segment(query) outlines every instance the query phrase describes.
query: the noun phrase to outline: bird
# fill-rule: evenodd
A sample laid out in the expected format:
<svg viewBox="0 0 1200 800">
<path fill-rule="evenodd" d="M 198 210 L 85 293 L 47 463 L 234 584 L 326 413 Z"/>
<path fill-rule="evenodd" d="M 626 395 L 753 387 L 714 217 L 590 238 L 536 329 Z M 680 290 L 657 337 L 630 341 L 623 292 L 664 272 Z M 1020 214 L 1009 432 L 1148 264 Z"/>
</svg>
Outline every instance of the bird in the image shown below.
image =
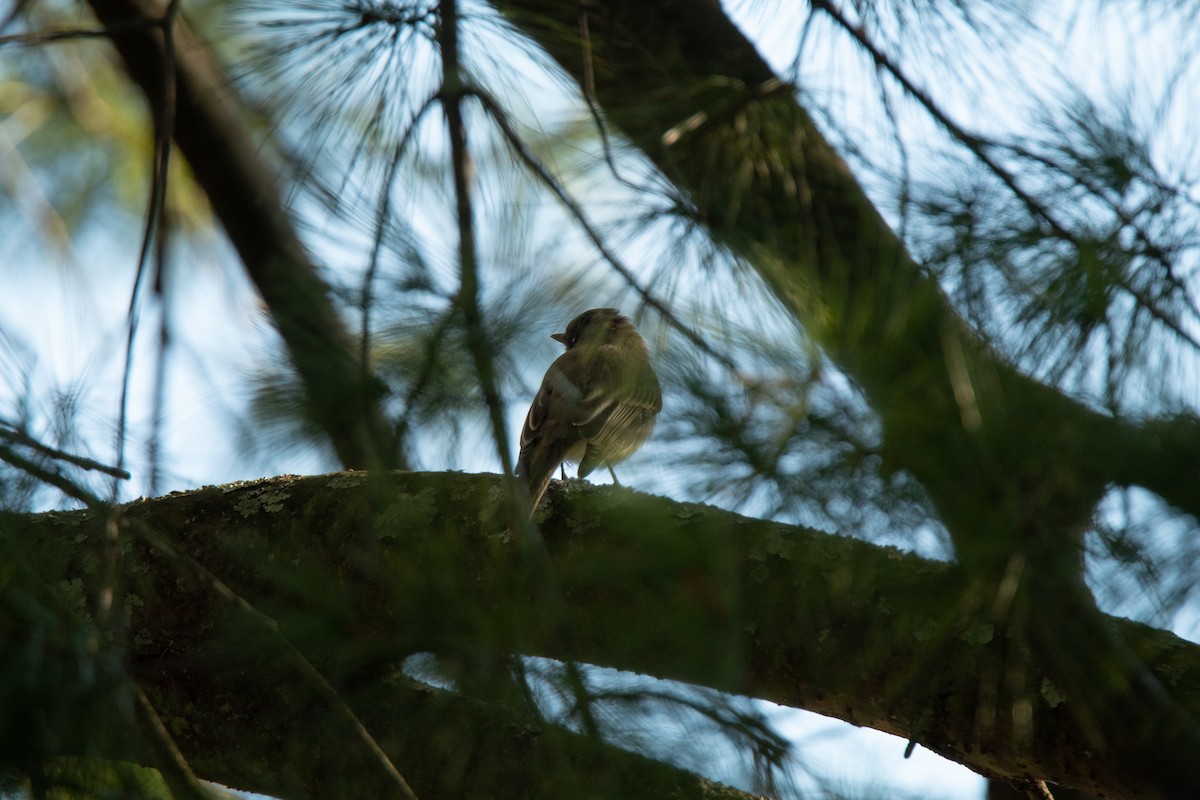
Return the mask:
<svg viewBox="0 0 1200 800">
<path fill-rule="evenodd" d="M 634 454 L 649 436 L 662 405 L 661 385 L 650 363 L 648 347 L 629 319 L 614 308 L 596 308 L 582 312 L 567 325 L 564 332 L 550 335 L 567 349 L 549 367 L 527 413 L 522 431 L 515 475 L 524 485 L 530 499 L 530 516 L 534 513 L 554 472 L 567 462 L 579 462 L 578 477 L 583 479 L 602 463 L 617 480 L 612 466 Z"/>
</svg>

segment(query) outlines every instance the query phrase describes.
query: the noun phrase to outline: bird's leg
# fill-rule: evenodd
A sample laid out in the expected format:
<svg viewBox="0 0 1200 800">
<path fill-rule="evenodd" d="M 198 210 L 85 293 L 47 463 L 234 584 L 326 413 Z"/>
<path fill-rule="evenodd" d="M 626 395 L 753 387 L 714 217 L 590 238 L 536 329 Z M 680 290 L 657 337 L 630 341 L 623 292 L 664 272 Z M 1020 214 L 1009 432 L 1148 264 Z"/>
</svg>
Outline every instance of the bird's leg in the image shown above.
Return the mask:
<svg viewBox="0 0 1200 800">
<path fill-rule="evenodd" d="M 621 485 L 611 465 L 606 465 L 610 474 L 615 485 Z"/>
<path fill-rule="evenodd" d="M 565 471 L 565 465 L 560 464 L 560 470 L 561 480 L 566 481 L 567 477 Z"/>
</svg>

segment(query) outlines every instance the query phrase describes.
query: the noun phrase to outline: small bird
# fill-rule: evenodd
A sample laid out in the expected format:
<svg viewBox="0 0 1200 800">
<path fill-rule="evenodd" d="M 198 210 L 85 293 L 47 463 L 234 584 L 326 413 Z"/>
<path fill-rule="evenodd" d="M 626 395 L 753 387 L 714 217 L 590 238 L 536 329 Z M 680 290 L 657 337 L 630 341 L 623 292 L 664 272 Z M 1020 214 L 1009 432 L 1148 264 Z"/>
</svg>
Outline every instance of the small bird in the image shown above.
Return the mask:
<svg viewBox="0 0 1200 800">
<path fill-rule="evenodd" d="M 571 321 L 564 332 L 551 335 L 567 349 L 551 364 L 529 409 L 520 438 L 520 451 L 515 473 L 528 489 L 533 514 L 555 470 L 565 462 L 579 462 L 578 477 L 583 478 L 603 463 L 616 479 L 611 467 L 636 452 L 650 434 L 662 405 L 660 384 L 650 364 L 647 345 L 628 319 L 613 307 L 587 310 Z"/>
</svg>

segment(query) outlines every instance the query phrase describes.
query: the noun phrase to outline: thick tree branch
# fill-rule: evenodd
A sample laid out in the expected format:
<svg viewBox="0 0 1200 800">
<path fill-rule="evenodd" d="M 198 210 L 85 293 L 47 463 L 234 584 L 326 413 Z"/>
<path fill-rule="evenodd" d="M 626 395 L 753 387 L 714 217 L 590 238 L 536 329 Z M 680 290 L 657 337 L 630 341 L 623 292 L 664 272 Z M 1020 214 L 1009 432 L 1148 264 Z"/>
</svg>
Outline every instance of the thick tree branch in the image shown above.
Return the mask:
<svg viewBox="0 0 1200 800">
<path fill-rule="evenodd" d="M 330 299 L 329 290 L 301 242 L 280 200 L 278 185 L 264 164 L 259 148 L 227 89 L 230 82 L 179 19 L 175 19 L 175 85 L 174 138 L 267 306 L 305 388 L 313 419 L 326 431 L 341 462 L 348 467 L 393 467 L 402 459 L 379 403 L 386 387 L 356 358 L 354 342 Z M 159 22 L 164 19 L 163 7 L 152 0 L 94 0 L 89 3 L 97 18 L 112 31 L 111 39 L 133 80 L 141 87 L 152 108 L 160 101 L 165 72 L 163 37 Z"/>
<path fill-rule="evenodd" d="M 1029 651 L 1008 640 L 993 616 L 970 597 L 976 586 L 962 570 L 856 541 L 609 488 L 558 485 L 550 492 L 552 516 L 544 521 L 545 551 L 524 544 L 502 525 L 506 507 L 498 479 L 458 474 L 400 474 L 372 481 L 354 473 L 206 489 L 126 506 L 124 527 L 137 542 L 131 551 L 134 663 L 141 682 L 199 775 L 240 787 L 300 796 L 280 783 L 293 767 L 315 781 L 352 747 L 318 758 L 300 720 L 336 720 L 245 616 L 148 544 L 162 535 L 281 625 L 284 633 L 339 688 L 421 797 L 424 763 L 472 741 L 442 742 L 432 719 L 412 710 L 418 700 L 386 680 L 402 657 L 421 651 L 476 657 L 505 650 L 589 662 L 695 683 L 808 709 L 907 737 L 985 774 L 1016 779 L 1046 779 L 1114 796 L 1171 797 L 1200 780 L 1200 769 L 1189 751 L 1167 754 L 1172 772 L 1154 776 L 1128 755 L 1097 750 L 1074 712 L 1081 696 L 1055 683 Z M 1159 630 L 1108 618 L 1105 623 L 1186 713 L 1200 714 L 1200 648 Z M 91 516 L 81 512 L 27 518 L 23 524 L 48 576 L 88 574 Z M 1147 707 L 1124 720 L 1131 729 L 1158 734 L 1165 721 Z M 230 733 L 249 719 L 264 728 L 265 742 Z M 280 751 L 273 778 L 263 778 L 262 747 Z M 1113 678 L 1096 663 L 1082 695 Z M 547 599 L 551 580 L 558 598 Z"/>
</svg>

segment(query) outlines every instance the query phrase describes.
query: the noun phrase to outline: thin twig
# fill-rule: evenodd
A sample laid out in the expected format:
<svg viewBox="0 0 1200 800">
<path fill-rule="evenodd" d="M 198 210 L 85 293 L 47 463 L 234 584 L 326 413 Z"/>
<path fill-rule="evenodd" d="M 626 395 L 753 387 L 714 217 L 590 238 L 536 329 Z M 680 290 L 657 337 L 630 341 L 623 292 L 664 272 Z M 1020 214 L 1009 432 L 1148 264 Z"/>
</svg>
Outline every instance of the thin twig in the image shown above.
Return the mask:
<svg viewBox="0 0 1200 800">
<path fill-rule="evenodd" d="M 1026 795 L 1030 800 L 1054 800 L 1054 796 L 1050 790 L 1048 784 L 1042 780 L 1031 780 L 1016 783 L 1016 787 Z"/>
<path fill-rule="evenodd" d="M 210 800 L 219 793 L 208 790 L 196 776 L 151 702 L 141 686 L 135 686 L 138 709 L 163 754 L 159 761 L 159 769 L 173 796 L 191 798 L 195 800 Z"/>
<path fill-rule="evenodd" d="M 128 416 L 128 399 L 134 343 L 137 330 L 138 302 L 141 285 L 145 277 L 154 240 L 161 224 L 166 195 L 171 148 L 173 140 L 176 92 L 175 55 L 173 28 L 180 4 L 178 0 L 170 0 L 162 16 L 155 24 L 163 33 L 163 85 L 155 115 L 155 132 L 152 187 L 127 317 L 127 333 L 116 436 L 116 467 L 124 468 L 125 439 Z M 118 485 L 114 479 L 111 492 L 113 502 L 117 499 Z"/>
<path fill-rule="evenodd" d="M 360 295 L 361 343 L 360 358 L 365 380 L 370 374 L 371 309 L 373 304 L 373 286 L 378 270 L 385 237 L 386 226 L 391 210 L 391 189 L 402 158 L 423 117 L 439 98 L 433 93 L 417 110 L 393 151 L 381 189 L 380 203 L 376 216 L 375 229 L 367 271 L 363 279 Z M 396 449 L 403 446 L 398 437 L 393 445 Z"/>
<path fill-rule="evenodd" d="M 102 472 L 113 477 L 128 480 L 131 476 L 128 471 L 107 465 L 89 458 L 66 452 L 47 445 L 14 428 L 0 427 L 0 436 L 12 442 L 32 449 L 51 458 L 69 463 L 87 470 Z"/>
<path fill-rule="evenodd" d="M 462 111 L 463 84 L 460 72 L 458 45 L 458 18 L 455 0 L 442 0 L 439 4 L 441 23 L 439 34 L 442 62 L 442 104 L 449 134 L 459 240 L 460 289 L 456 300 L 465 321 L 468 348 L 472 354 L 489 414 L 497 450 L 506 480 L 511 477 L 511 456 L 504 419 L 504 407 L 497 388 L 491 350 L 482 321 L 479 300 L 478 260 L 473 228 L 473 210 L 469 182 L 472 171 Z"/>
<path fill-rule="evenodd" d="M 0 46 L 13 45 L 20 47 L 84 39 L 109 38 L 115 34 L 147 28 L 160 27 L 163 23 L 159 20 L 148 20 L 138 17 L 123 22 L 110 24 L 99 28 L 85 28 L 30 32 L 0 36 Z"/>
<path fill-rule="evenodd" d="M 408 430 L 408 422 L 415 404 L 433 379 L 437 362 L 437 351 L 453 320 L 453 306 L 441 316 L 428 340 L 425 355 L 420 371 L 410 385 L 403 400 L 403 411 L 398 426 L 397 440 L 402 440 Z"/>
<path fill-rule="evenodd" d="M 54 486 L 68 496 L 91 508 L 103 507 L 105 503 L 98 497 L 55 470 L 47 469 L 17 453 L 10 448 L 0 445 L 0 459 L 21 470 L 44 483 Z"/>
<path fill-rule="evenodd" d="M 588 17 L 586 0 L 579 0 L 579 31 L 582 48 L 583 70 L 583 80 L 581 86 L 584 100 L 600 139 L 601 149 L 606 164 L 613 177 L 619 183 L 635 191 L 641 189 L 619 173 L 608 130 L 595 94 L 594 58 Z"/>
</svg>

